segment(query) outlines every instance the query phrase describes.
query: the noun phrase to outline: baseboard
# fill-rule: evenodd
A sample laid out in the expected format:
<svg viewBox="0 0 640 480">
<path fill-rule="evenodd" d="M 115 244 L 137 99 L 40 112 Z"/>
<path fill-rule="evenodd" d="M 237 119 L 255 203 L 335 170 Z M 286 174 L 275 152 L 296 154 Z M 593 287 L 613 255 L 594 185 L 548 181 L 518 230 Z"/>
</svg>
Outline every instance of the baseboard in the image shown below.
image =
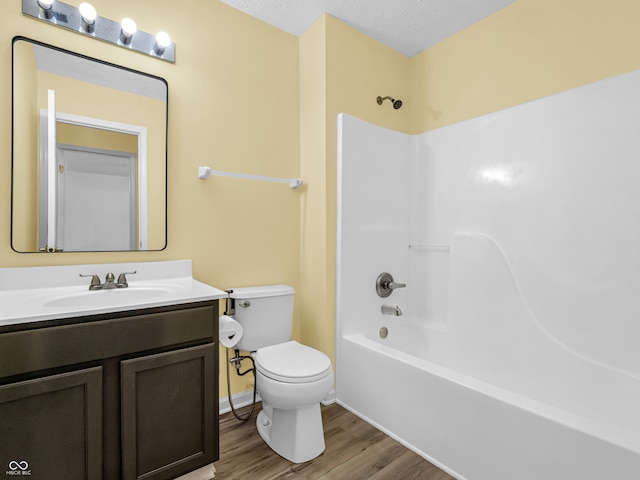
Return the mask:
<svg viewBox="0 0 640 480">
<path fill-rule="evenodd" d="M 210 480 L 214 479 L 215 475 L 215 468 L 213 463 L 206 466 L 179 477 L 174 480 Z"/>
<path fill-rule="evenodd" d="M 253 400 L 253 389 L 245 391 L 232 395 L 231 398 L 235 409 L 250 405 Z M 228 396 L 219 398 L 219 414 L 227 413 L 231 411 L 231 406 L 229 402 Z M 256 402 L 261 401 L 260 395 L 258 393 L 256 396 Z"/>
</svg>

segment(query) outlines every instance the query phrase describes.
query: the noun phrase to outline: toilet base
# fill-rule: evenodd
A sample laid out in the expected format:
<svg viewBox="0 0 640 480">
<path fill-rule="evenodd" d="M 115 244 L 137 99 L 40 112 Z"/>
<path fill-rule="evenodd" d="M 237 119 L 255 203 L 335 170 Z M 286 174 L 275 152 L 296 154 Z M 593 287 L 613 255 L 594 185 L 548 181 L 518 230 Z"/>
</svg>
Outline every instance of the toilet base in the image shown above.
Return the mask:
<svg viewBox="0 0 640 480">
<path fill-rule="evenodd" d="M 259 414 L 256 422 L 258 432 L 267 445 L 280 456 L 294 463 L 301 463 L 309 461 L 317 457 L 324 451 L 325 447 L 321 413 L 319 403 L 288 410 L 278 409 L 265 405 L 263 400 L 263 409 Z"/>
</svg>

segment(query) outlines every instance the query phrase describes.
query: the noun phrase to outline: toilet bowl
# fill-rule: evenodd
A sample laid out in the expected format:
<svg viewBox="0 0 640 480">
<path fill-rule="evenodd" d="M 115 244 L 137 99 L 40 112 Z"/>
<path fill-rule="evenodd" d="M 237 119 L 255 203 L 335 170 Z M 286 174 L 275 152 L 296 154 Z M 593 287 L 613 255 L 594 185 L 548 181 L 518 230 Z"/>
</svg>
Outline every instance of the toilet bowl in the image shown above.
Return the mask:
<svg viewBox="0 0 640 480">
<path fill-rule="evenodd" d="M 259 414 L 256 423 L 260 436 L 271 449 L 292 463 L 301 463 L 311 460 L 321 454 L 325 448 L 320 403 L 330 391 L 334 381 L 334 375 L 329 357 L 320 351 L 291 340 L 293 316 L 293 288 L 285 285 L 233 288 L 229 296 L 234 302 L 234 319 L 243 326 L 243 335 L 237 345 L 238 349 L 250 352 L 255 362 L 256 386 L 262 400 L 262 410 Z"/>
<path fill-rule="evenodd" d="M 324 451 L 325 446 L 320 407 L 320 402 L 327 394 L 333 385 L 334 377 L 329 358 L 321 352 L 293 341 L 257 350 L 255 355 L 257 387 L 262 399 L 263 407 L 256 422 L 258 431 L 263 440 L 278 454 L 294 463 L 303 463 L 316 457 Z"/>
</svg>

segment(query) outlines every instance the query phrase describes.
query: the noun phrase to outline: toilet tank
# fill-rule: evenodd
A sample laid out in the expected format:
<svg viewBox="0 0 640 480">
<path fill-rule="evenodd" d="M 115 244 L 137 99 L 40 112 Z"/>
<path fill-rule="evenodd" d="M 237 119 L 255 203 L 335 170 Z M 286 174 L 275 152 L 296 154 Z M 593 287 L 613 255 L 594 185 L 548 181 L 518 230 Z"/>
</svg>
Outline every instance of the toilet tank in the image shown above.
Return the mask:
<svg viewBox="0 0 640 480">
<path fill-rule="evenodd" d="M 254 287 L 236 288 L 232 289 L 231 298 L 235 300 L 235 313 L 231 316 L 243 326 L 243 335 L 236 346 L 239 350 L 251 352 L 263 347 L 285 342 L 291 339 L 293 318 L 293 297 L 295 292 L 292 287 L 285 285 L 271 285 Z"/>
</svg>

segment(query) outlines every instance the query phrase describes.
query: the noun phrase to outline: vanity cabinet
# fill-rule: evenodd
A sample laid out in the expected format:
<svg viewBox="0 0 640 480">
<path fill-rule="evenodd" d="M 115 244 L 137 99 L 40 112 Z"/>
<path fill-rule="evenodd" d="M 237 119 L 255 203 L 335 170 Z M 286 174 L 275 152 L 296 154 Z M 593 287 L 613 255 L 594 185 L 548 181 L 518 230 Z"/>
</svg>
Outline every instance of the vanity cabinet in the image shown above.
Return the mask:
<svg viewBox="0 0 640 480">
<path fill-rule="evenodd" d="M 217 336 L 218 300 L 41 322 L 0 330 L 0 468 L 12 476 L 24 476 L 28 470 L 32 479 L 96 480 L 124 479 L 166 480 L 172 479 L 219 459 L 218 440 L 218 373 Z"/>
</svg>

